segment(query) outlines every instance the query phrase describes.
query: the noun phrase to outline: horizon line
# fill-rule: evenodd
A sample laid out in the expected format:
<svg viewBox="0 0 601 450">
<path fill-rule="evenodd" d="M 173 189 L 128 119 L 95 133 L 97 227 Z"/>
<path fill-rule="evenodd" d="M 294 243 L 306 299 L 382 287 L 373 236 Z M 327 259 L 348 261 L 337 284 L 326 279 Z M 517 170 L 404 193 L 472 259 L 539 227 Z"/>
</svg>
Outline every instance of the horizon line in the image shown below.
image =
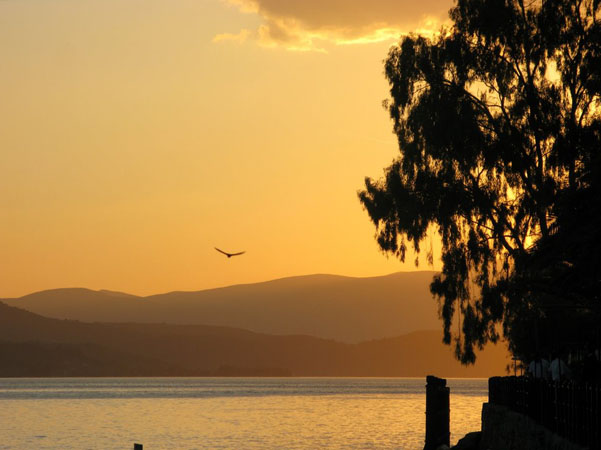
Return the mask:
<svg viewBox="0 0 601 450">
<path fill-rule="evenodd" d="M 142 299 L 155 296 L 172 294 L 177 293 L 193 293 L 230 288 L 235 287 L 269 283 L 289 279 L 324 276 L 331 277 L 354 279 L 383 278 L 399 274 L 428 272 L 437 273 L 441 271 L 431 270 L 417 269 L 419 270 L 402 270 L 381 275 L 361 276 L 356 276 L 327 273 L 314 273 L 298 275 L 291 275 L 257 281 L 228 284 L 205 288 L 194 290 L 174 290 L 145 295 L 133 294 L 132 293 L 116 289 L 111 289 L 103 288 L 95 289 L 87 287 L 77 286 L 57 287 L 38 290 L 34 291 L 18 296 L 1 296 L 0 300 L 4 299 L 9 300 L 22 298 L 28 296 L 50 291 L 69 290 L 84 290 L 97 293 L 118 294 Z"/>
</svg>

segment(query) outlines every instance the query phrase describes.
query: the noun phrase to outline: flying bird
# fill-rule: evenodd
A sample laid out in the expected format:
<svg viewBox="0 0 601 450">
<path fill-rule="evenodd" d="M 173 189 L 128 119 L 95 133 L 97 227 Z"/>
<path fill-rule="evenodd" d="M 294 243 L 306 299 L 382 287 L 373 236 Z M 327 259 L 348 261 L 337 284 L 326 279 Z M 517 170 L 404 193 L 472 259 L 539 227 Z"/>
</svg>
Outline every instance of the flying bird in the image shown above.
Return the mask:
<svg viewBox="0 0 601 450">
<path fill-rule="evenodd" d="M 245 251 L 234 253 L 229 253 L 222 250 L 216 247 L 215 248 L 216 250 L 221 253 L 225 255 L 229 258 L 233 256 L 241 255 L 245 253 Z"/>
</svg>

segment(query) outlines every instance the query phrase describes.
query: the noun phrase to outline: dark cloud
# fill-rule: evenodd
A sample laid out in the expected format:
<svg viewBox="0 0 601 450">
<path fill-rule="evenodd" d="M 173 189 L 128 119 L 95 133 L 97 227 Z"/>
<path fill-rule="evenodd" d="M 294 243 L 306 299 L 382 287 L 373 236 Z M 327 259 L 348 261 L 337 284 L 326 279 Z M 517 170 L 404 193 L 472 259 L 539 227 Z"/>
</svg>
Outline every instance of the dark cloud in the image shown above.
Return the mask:
<svg viewBox="0 0 601 450">
<path fill-rule="evenodd" d="M 318 49 L 320 41 L 327 41 L 339 44 L 345 44 L 396 39 L 400 34 L 412 31 L 436 31 L 447 20 L 448 11 L 452 6 L 451 0 L 426 0 L 418 1 L 378 0 L 224 0 L 244 11 L 259 14 L 263 20 L 263 25 L 257 30 L 242 30 L 242 34 L 217 36 L 215 40 L 254 38 L 264 45 L 283 45 L 289 48 L 304 49 Z"/>
<path fill-rule="evenodd" d="M 385 24 L 391 26 L 410 26 L 418 23 L 426 16 L 444 17 L 451 6 L 450 2 L 446 0 L 401 1 L 397 0 L 260 0 L 252 1 L 248 0 L 245 4 L 255 6 L 259 13 L 264 16 L 284 19 L 297 20 L 310 29 L 345 28 L 361 29 L 379 24 Z"/>
</svg>

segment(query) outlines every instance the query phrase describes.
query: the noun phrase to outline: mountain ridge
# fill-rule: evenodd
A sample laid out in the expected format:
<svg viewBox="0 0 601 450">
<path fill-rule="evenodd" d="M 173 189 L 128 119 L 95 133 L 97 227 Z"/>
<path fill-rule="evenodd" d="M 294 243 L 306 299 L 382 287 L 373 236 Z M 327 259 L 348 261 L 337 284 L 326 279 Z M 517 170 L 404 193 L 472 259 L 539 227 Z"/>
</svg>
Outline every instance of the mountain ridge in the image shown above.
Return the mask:
<svg viewBox="0 0 601 450">
<path fill-rule="evenodd" d="M 302 334 L 352 343 L 404 334 L 414 330 L 441 328 L 436 303 L 429 291 L 430 280 L 438 272 L 428 271 L 400 272 L 374 277 L 349 277 L 340 275 L 318 274 L 287 277 L 255 283 L 247 283 L 195 291 L 176 291 L 146 296 L 121 295 L 82 288 L 55 289 L 37 292 L 18 298 L 0 300 L 6 303 L 52 318 L 78 320 L 88 322 L 123 322 L 221 325 L 271 334 Z"/>
<path fill-rule="evenodd" d="M 17 297 L 0 297 L 1 302 L 13 301 L 41 294 L 66 291 L 83 291 L 91 293 L 95 293 L 112 294 L 118 296 L 133 297 L 143 299 L 174 294 L 194 294 L 204 292 L 214 291 L 232 288 L 261 285 L 276 283 L 283 281 L 292 281 L 302 279 L 311 279 L 328 278 L 341 280 L 352 280 L 383 279 L 392 277 L 402 274 L 426 273 L 431 274 L 440 273 L 436 271 L 418 270 L 420 271 L 405 271 L 395 272 L 383 275 L 369 276 L 351 276 L 334 274 L 322 273 L 289 276 L 276 278 L 257 282 L 239 283 L 196 290 L 176 290 L 163 292 L 154 294 L 142 295 L 133 294 L 121 291 L 117 291 L 109 289 L 93 289 L 79 286 L 75 286 L 60 288 L 51 288 L 33 292 Z"/>
<path fill-rule="evenodd" d="M 451 348 L 442 344 L 440 331 L 422 331 L 389 339 L 350 344 L 309 336 L 290 335 L 274 336 L 236 328 L 195 325 L 90 323 L 47 318 L 0 302 L 0 376 L 214 376 L 221 375 L 248 376 L 252 375 L 337 376 L 424 376 L 429 373 L 447 377 L 484 377 L 502 373 L 507 363 L 507 350 L 500 346 L 487 348 L 479 354 L 479 362 L 473 367 L 463 367 L 454 359 Z"/>
</svg>

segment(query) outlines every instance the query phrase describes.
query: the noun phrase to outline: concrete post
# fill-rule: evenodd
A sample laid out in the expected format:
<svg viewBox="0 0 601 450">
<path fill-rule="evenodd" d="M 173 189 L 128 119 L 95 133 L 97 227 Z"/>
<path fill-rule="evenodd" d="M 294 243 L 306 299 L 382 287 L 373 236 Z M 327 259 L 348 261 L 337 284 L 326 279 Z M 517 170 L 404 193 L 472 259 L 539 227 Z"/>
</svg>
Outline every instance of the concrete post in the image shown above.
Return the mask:
<svg viewBox="0 0 601 450">
<path fill-rule="evenodd" d="M 449 400 L 450 390 L 446 385 L 446 379 L 442 379 L 431 375 L 426 376 L 427 383 L 426 388 L 426 434 L 424 450 L 436 450 L 439 446 L 443 445 L 450 446 L 450 436 L 449 417 L 450 411 Z"/>
</svg>

